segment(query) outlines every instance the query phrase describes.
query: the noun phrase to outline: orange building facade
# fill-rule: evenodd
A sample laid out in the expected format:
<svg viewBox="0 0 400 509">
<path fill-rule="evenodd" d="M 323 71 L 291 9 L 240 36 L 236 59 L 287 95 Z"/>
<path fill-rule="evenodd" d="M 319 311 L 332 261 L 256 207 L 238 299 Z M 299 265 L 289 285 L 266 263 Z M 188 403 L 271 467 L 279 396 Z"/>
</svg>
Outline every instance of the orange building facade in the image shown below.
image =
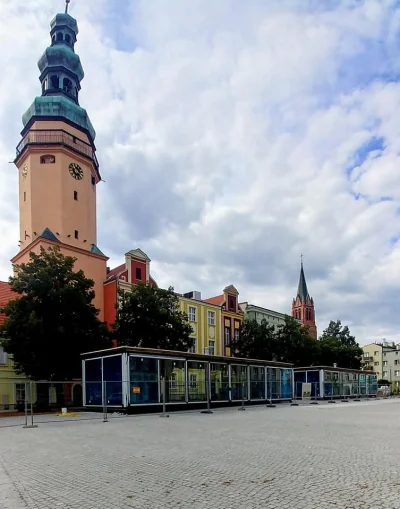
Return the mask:
<svg viewBox="0 0 400 509">
<path fill-rule="evenodd" d="M 11 261 L 15 265 L 27 262 L 31 251 L 39 252 L 41 247 L 58 246 L 62 253 L 76 258 L 75 268 L 82 271 L 95 282 L 95 295 L 94 304 L 100 311 L 99 318 L 104 320 L 104 302 L 103 283 L 106 278 L 106 268 L 107 258 L 97 246 L 96 205 L 96 187 L 101 179 L 94 141 L 95 133 L 86 111 L 79 105 L 80 83 L 84 75 L 79 57 L 75 52 L 78 29 L 76 20 L 67 13 L 57 14 L 51 22 L 51 44 L 44 52 L 38 63 L 42 94 L 36 98 L 23 116 L 24 127 L 21 133 L 21 140 L 17 147 L 15 163 L 19 171 L 20 250 Z"/>
</svg>

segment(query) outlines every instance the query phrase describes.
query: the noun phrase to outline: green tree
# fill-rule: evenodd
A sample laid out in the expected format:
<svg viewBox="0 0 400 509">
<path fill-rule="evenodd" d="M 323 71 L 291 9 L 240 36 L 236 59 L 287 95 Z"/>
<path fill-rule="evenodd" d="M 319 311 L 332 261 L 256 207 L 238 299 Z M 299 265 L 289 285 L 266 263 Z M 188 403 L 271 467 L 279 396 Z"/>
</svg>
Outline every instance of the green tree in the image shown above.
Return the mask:
<svg viewBox="0 0 400 509">
<path fill-rule="evenodd" d="M 232 343 L 232 351 L 235 356 L 248 358 L 268 360 L 272 360 L 274 356 L 276 348 L 275 342 L 274 327 L 268 324 L 268 323 L 264 318 L 260 323 L 253 319 L 245 319 L 241 325 L 238 340 Z"/>
<path fill-rule="evenodd" d="M 355 369 L 360 369 L 361 365 L 361 359 L 363 351 L 356 341 L 355 337 L 351 335 L 348 326 L 342 326 L 340 320 L 335 321 L 331 321 L 328 326 L 323 332 L 318 342 L 318 364 L 331 366 L 335 363 L 340 367 Z"/>
<path fill-rule="evenodd" d="M 74 271 L 75 258 L 63 255 L 57 247 L 46 250 L 42 248 L 39 254 L 30 253 L 30 261 L 16 267 L 16 275 L 9 280 L 12 289 L 19 297 L 9 302 L 3 310 L 7 318 L 1 330 L 6 339 L 1 343 L 5 350 L 13 356 L 16 371 L 36 380 L 66 380 L 76 377 L 81 377 L 81 353 L 111 347 L 108 329 L 98 318 L 98 311 L 92 304 L 94 296 L 93 281 L 85 277 L 83 271 Z"/>
<path fill-rule="evenodd" d="M 349 326 L 342 326 L 340 320 L 335 321 L 330 321 L 329 325 L 323 332 L 320 339 L 324 339 L 328 337 L 337 339 L 340 343 L 342 345 L 346 347 L 351 347 L 358 346 L 357 341 L 356 343 L 355 337 L 350 334 Z"/>
<path fill-rule="evenodd" d="M 276 346 L 275 359 L 282 362 L 289 362 L 297 366 L 308 366 L 313 364 L 317 357 L 317 346 L 316 342 L 309 334 L 308 328 L 303 326 L 296 320 L 289 316 L 285 316 L 285 323 L 278 326 L 275 334 L 276 340 Z"/>
<path fill-rule="evenodd" d="M 120 304 L 118 307 L 115 328 L 115 333 L 118 344 L 136 347 L 182 351 L 186 351 L 193 346 L 192 329 L 188 322 L 187 315 L 179 310 L 179 299 L 170 286 L 168 290 L 142 283 L 133 287 L 131 292 L 120 292 L 119 297 Z"/>
</svg>

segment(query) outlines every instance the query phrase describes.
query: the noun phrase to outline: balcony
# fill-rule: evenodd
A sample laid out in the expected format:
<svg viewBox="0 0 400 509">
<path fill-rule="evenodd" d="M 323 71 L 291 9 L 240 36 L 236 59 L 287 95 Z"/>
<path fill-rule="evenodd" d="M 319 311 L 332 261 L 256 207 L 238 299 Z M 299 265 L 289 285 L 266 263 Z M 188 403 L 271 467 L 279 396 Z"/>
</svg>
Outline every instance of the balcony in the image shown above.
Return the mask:
<svg viewBox="0 0 400 509">
<path fill-rule="evenodd" d="M 95 152 L 91 145 L 63 130 L 30 130 L 25 136 L 18 145 L 16 149 L 16 159 L 20 156 L 24 150 L 28 145 L 63 145 L 73 149 L 73 150 L 86 157 L 87 157 L 93 161 L 98 171 L 99 164 Z"/>
<path fill-rule="evenodd" d="M 373 362 L 374 358 L 371 356 L 364 356 L 366 357 L 362 357 L 362 362 Z"/>
</svg>

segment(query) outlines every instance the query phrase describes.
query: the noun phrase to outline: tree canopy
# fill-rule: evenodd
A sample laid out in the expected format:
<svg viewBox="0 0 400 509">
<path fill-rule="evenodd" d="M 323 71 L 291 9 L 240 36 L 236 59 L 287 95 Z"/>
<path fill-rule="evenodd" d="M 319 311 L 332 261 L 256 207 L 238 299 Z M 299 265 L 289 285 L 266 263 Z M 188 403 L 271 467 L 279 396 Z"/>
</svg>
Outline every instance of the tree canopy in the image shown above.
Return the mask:
<svg viewBox="0 0 400 509">
<path fill-rule="evenodd" d="M 319 364 L 330 365 L 336 362 L 338 366 L 356 369 L 360 369 L 361 365 L 361 358 L 363 351 L 356 341 L 355 337 L 351 335 L 348 326 L 342 326 L 340 320 L 335 321 L 330 321 L 329 325 L 323 332 L 318 342 L 319 350 Z"/>
<path fill-rule="evenodd" d="M 362 352 L 355 339 L 351 334 L 347 326 L 343 327 L 340 321 L 335 322 L 331 321 L 329 325 L 317 341 L 310 337 L 307 327 L 302 326 L 299 322 L 291 317 L 285 316 L 285 323 L 275 328 L 264 320 L 260 323 L 253 320 L 245 319 L 241 327 L 239 338 L 232 346 L 236 356 L 293 363 L 296 366 L 325 365 L 336 364 L 341 367 L 359 369 Z"/>
<path fill-rule="evenodd" d="M 120 292 L 115 327 L 115 335 L 119 345 L 124 345 L 147 348 L 171 350 L 186 351 L 193 346 L 192 329 L 188 322 L 187 314 L 179 310 L 179 300 L 172 287 L 168 289 L 161 289 L 153 285 L 142 283 L 134 286 L 130 292 Z"/>
<path fill-rule="evenodd" d="M 22 373 L 35 380 L 66 380 L 81 376 L 81 353 L 111 347 L 108 329 L 98 318 L 98 311 L 92 303 L 94 296 L 93 281 L 85 277 L 83 271 L 74 271 L 75 258 L 63 255 L 56 246 L 47 250 L 42 247 L 39 254 L 31 252 L 29 262 L 17 266 L 15 277 L 11 277 L 9 281 L 12 289 L 17 295 L 16 299 L 8 302 L 3 311 L 6 316 L 2 331 L 5 338 L 2 342 L 5 351 L 12 355 L 17 373 Z"/>
</svg>

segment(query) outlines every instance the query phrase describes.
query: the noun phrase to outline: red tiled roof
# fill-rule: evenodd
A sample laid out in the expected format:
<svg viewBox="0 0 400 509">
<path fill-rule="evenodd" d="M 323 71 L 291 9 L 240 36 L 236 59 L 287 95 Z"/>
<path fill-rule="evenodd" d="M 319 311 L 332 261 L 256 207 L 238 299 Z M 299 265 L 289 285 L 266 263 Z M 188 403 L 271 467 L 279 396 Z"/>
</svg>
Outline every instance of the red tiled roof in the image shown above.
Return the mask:
<svg viewBox="0 0 400 509">
<path fill-rule="evenodd" d="M 18 296 L 11 289 L 11 288 L 8 282 L 4 282 L 0 281 L 0 308 L 4 307 L 9 301 L 14 299 Z M 0 314 L 0 325 L 3 325 L 5 320 L 5 315 L 1 313 Z"/>
<path fill-rule="evenodd" d="M 221 306 L 223 303 L 225 298 L 223 294 L 221 295 L 207 299 L 203 299 L 203 302 L 215 305 Z"/>
<path fill-rule="evenodd" d="M 125 263 L 122 264 L 111 270 L 110 271 L 106 276 L 106 279 L 110 279 L 110 278 L 118 275 L 119 273 L 124 271 L 126 267 Z"/>
</svg>

